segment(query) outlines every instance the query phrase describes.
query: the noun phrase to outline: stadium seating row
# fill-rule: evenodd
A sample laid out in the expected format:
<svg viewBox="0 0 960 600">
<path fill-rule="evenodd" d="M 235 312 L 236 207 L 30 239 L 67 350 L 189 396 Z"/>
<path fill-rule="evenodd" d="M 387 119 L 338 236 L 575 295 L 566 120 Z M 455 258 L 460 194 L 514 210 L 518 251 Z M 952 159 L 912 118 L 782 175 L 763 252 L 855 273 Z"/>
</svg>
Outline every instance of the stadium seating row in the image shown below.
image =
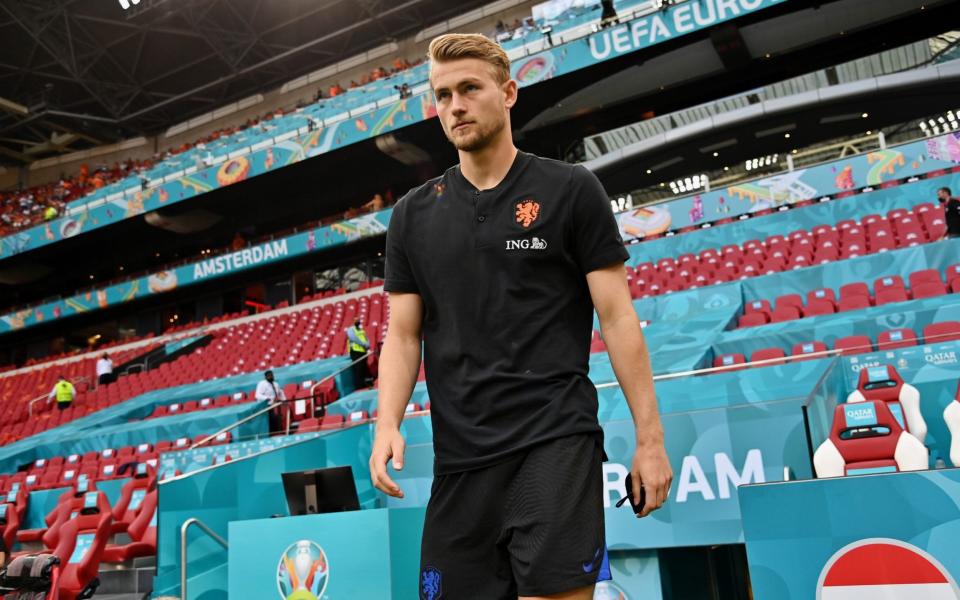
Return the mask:
<svg viewBox="0 0 960 600">
<path fill-rule="evenodd" d="M 799 294 L 788 294 L 777 297 L 772 305 L 769 300 L 758 300 L 747 303 L 744 308 L 744 314 L 739 320 L 739 327 L 752 327 L 769 323 L 779 323 L 809 317 L 826 315 L 916 299 L 932 298 L 960 291 L 960 263 L 948 267 L 945 272 L 946 280 L 937 269 L 925 269 L 908 274 L 909 288 L 899 274 L 877 278 L 873 283 L 873 293 L 865 282 L 851 282 L 840 287 L 838 296 L 831 288 L 821 288 L 808 291 L 805 298 Z"/>
<path fill-rule="evenodd" d="M 883 331 L 878 335 L 876 345 L 868 336 L 862 335 L 845 336 L 837 339 L 832 347 L 839 355 L 850 355 L 868 353 L 877 350 L 883 351 L 919 345 L 956 340 L 960 340 L 960 321 L 945 321 L 929 325 L 923 329 L 921 340 L 911 328 L 900 328 Z M 797 361 L 823 358 L 830 349 L 823 341 L 812 341 L 793 345 L 789 357 L 782 347 L 774 347 L 759 349 L 750 354 L 749 362 L 768 361 L 764 366 L 784 363 L 788 361 Z M 748 366 L 746 357 L 741 352 L 718 355 L 713 362 L 713 367 L 730 367 L 736 365 Z M 740 368 L 725 369 L 734 371 Z"/>
<path fill-rule="evenodd" d="M 674 258 L 664 258 L 655 262 L 643 262 L 628 270 L 628 280 L 633 298 L 641 298 L 807 267 L 939 240 L 945 234 L 945 220 L 942 208 L 929 203 L 916 205 L 913 211 L 898 209 L 889 212 L 887 216 L 867 215 L 859 222 L 844 219 L 835 225 L 823 224 L 808 230 L 796 230 L 786 236 L 775 235 L 763 240 L 749 240 L 740 245 L 731 244 L 718 248 L 705 249 L 698 254 L 684 254 Z"/>
<path fill-rule="evenodd" d="M 134 558 L 156 554 L 157 473 L 152 466 L 141 464 L 134 469 L 131 478 L 123 485 L 117 504 L 112 507 L 104 491 L 97 490 L 95 482 L 81 477 L 59 496 L 56 506 L 45 517 L 44 526 L 36 529 L 21 529 L 27 513 L 29 494 L 26 490 L 18 489 L 8 493 L 4 503 L 0 505 L 0 528 L 7 548 L 13 548 L 16 541 L 22 548 L 16 555 L 23 555 L 42 549 L 57 556 L 61 566 L 61 576 L 57 584 L 59 597 L 67 599 L 88 597 L 96 590 L 101 562 L 123 563 Z M 121 533 L 130 539 L 125 543 L 110 543 L 112 537 Z"/>
<path fill-rule="evenodd" d="M 929 453 L 924 444 L 927 433 L 927 425 L 922 414 L 920 394 L 916 388 L 905 382 L 892 364 L 861 369 L 857 388 L 848 397 L 846 402 L 835 407 L 833 421 L 829 437 L 817 449 L 814 455 L 814 464 L 817 477 L 831 477 L 929 469 Z M 957 392 L 942 414 L 952 437 L 950 459 L 954 466 L 960 465 L 960 383 Z"/>
<path fill-rule="evenodd" d="M 0 475 L 0 493 L 8 493 L 16 489 L 21 489 L 29 491 L 51 489 L 73 485 L 79 479 L 97 481 L 122 478 L 128 476 L 126 470 L 139 464 L 146 464 L 155 469 L 161 453 L 184 449 L 209 437 L 206 433 L 195 438 L 183 437 L 173 440 L 165 440 L 152 444 L 147 443 L 115 449 L 107 449 L 62 457 L 52 457 L 48 459 L 39 459 L 27 470 L 7 475 Z M 226 445 L 232 441 L 232 436 L 228 431 L 217 436 L 206 445 Z"/>
<path fill-rule="evenodd" d="M 130 374 L 92 390 L 85 385 L 78 386 L 78 395 L 70 408 L 62 411 L 52 411 L 41 403 L 35 408 L 44 409 L 35 419 L 29 419 L 29 400 L 50 390 L 59 371 L 57 365 L 32 371 L 0 380 L 0 391 L 9 390 L 6 411 L 0 414 L 0 443 L 8 443 L 46 430 L 149 391 L 316 360 L 346 354 L 346 327 L 359 318 L 374 349 L 385 334 L 389 312 L 382 293 L 375 294 L 278 315 L 266 315 L 260 319 L 213 330 L 211 342 L 206 346 L 149 371 Z M 85 376 L 93 370 L 95 358 L 68 364 L 67 378 Z"/>
</svg>

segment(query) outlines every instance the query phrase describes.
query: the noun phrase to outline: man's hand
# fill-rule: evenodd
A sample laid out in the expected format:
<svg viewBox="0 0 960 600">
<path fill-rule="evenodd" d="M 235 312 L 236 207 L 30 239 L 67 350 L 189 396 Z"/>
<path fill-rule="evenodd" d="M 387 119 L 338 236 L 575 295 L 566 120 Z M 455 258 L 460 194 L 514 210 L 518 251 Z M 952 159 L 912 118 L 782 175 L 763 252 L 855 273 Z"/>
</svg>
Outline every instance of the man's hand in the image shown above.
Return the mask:
<svg viewBox="0 0 960 600">
<path fill-rule="evenodd" d="M 645 492 L 645 505 L 638 517 L 644 517 L 662 506 L 668 498 L 673 477 L 673 473 L 662 441 L 639 443 L 634 454 L 631 471 L 633 487 L 633 497 L 639 500 L 642 486 Z"/>
<path fill-rule="evenodd" d="M 376 488 L 393 497 L 404 498 L 403 492 L 387 473 L 387 462 L 392 459 L 394 470 L 402 470 L 403 466 L 405 447 L 405 441 L 398 428 L 377 428 L 369 463 L 372 483 Z"/>
</svg>

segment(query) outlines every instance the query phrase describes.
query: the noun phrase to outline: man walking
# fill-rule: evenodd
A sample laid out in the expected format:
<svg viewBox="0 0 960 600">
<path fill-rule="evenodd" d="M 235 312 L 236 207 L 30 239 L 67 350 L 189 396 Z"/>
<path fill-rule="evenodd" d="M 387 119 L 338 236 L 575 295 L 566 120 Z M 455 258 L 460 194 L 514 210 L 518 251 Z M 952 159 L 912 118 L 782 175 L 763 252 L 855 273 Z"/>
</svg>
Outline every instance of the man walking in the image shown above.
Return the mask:
<svg viewBox="0 0 960 600">
<path fill-rule="evenodd" d="M 64 410 L 70 407 L 76 395 L 76 391 L 73 385 L 64 375 L 60 375 L 58 381 L 53 388 L 48 397 L 48 403 L 55 400 L 58 410 Z"/>
<path fill-rule="evenodd" d="M 943 205 L 945 213 L 946 229 L 945 237 L 950 238 L 956 238 L 960 237 L 960 199 L 952 197 L 951 188 L 943 187 L 938 190 L 938 199 Z"/>
<path fill-rule="evenodd" d="M 388 461 L 398 470 L 403 468 L 404 446 L 400 425 L 420 368 L 421 336 L 434 437 L 434 479 L 422 536 L 420 598 L 482 598 L 489 600 L 524 598 L 590 599 L 596 582 L 610 578 L 604 532 L 601 467 L 604 455 L 596 389 L 587 376 L 594 307 L 620 384 L 634 419 L 637 443 L 631 469 L 636 498 L 645 487 L 644 516 L 664 504 L 672 481 L 644 338 L 631 302 L 623 262 L 628 258 L 606 195 L 599 181 L 586 169 L 520 152 L 513 145 L 509 113 L 519 94 L 504 50 L 482 35 L 448 33 L 430 43 L 430 78 L 443 131 L 457 149 L 461 163 L 406 195 L 396 206 L 387 233 L 385 290 L 390 293 L 390 327 L 381 358 L 377 425 L 369 466 L 375 487 L 394 497 L 404 494 L 387 472 Z"/>
<path fill-rule="evenodd" d="M 264 373 L 264 379 L 259 382 L 255 391 L 255 400 L 260 401 L 278 402 L 286 399 L 281 388 L 275 381 L 273 371 L 269 370 Z M 269 426 L 271 432 L 279 431 L 283 425 L 281 415 L 285 413 L 281 410 L 282 405 L 279 405 L 269 412 Z"/>
</svg>

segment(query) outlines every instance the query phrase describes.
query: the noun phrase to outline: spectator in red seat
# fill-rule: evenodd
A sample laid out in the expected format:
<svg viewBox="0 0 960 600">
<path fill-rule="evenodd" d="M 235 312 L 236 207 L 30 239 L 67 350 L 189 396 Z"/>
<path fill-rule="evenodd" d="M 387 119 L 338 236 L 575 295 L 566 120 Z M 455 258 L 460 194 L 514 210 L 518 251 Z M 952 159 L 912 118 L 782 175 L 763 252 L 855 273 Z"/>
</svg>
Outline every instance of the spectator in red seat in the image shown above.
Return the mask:
<svg viewBox="0 0 960 600">
<path fill-rule="evenodd" d="M 950 238 L 956 238 L 960 237 L 960 199 L 952 197 L 951 189 L 947 187 L 943 187 L 938 190 L 938 199 L 944 206 L 947 227 L 945 237 Z"/>
</svg>

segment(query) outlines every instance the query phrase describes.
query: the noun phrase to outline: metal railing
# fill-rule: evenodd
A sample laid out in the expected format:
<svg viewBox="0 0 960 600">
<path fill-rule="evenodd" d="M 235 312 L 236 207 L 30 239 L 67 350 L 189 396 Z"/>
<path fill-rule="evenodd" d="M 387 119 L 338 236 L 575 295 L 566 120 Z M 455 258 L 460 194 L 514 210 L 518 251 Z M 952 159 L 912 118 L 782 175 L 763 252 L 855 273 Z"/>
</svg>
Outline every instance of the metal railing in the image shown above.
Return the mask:
<svg viewBox="0 0 960 600">
<path fill-rule="evenodd" d="M 180 589 L 180 593 L 182 600 L 188 600 L 187 587 L 187 535 L 188 531 L 191 526 L 196 526 L 200 529 L 225 549 L 229 548 L 228 542 L 197 518 L 189 518 L 181 525 L 180 532 L 181 536 L 180 541 L 180 558 L 181 564 Z"/>
<path fill-rule="evenodd" d="M 238 427 L 289 402 L 294 402 L 301 399 L 286 399 L 271 401 L 266 407 L 223 428 L 201 440 L 191 445 L 188 449 L 193 450 L 206 444 L 223 434 L 229 432 Z M 365 360 L 370 356 L 371 352 L 368 352 L 341 368 L 326 376 L 314 384 L 311 388 L 311 394 L 309 399 L 311 404 L 311 416 L 315 411 L 315 389 L 338 375 L 351 368 L 360 361 Z M 284 434 L 289 435 L 292 422 L 292 414 L 287 410 L 285 423 Z"/>
</svg>

